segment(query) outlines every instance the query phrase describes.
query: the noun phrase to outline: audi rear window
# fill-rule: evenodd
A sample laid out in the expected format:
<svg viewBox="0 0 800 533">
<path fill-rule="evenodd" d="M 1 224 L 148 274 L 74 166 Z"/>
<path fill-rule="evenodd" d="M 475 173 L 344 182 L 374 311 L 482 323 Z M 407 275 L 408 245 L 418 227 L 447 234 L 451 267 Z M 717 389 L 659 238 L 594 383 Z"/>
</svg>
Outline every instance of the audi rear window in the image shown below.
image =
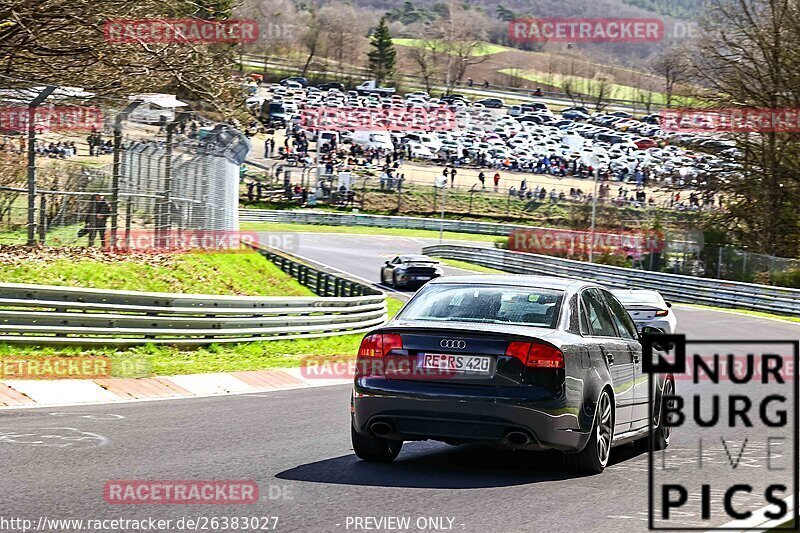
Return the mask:
<svg viewBox="0 0 800 533">
<path fill-rule="evenodd" d="M 524 288 L 508 286 L 473 286 L 438 284 L 426 287 L 406 307 L 399 318 L 405 320 L 445 322 L 503 323 L 549 328 L 555 329 L 564 295 L 563 291 L 543 288 Z"/>
</svg>

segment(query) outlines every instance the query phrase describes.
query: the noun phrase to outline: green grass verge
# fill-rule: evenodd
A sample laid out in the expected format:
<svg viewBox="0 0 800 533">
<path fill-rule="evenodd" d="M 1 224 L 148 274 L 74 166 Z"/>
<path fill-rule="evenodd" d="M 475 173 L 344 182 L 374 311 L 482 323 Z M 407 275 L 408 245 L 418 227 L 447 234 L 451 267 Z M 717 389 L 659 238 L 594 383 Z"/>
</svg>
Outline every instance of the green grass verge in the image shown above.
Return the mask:
<svg viewBox="0 0 800 533">
<path fill-rule="evenodd" d="M 274 296 L 313 296 L 312 292 L 298 283 L 273 264 L 254 252 L 237 253 L 217 253 L 175 254 L 157 258 L 105 261 L 101 253 L 96 256 L 72 256 L 67 253 L 63 258 L 48 256 L 46 260 L 36 260 L 0 265 L 0 277 L 4 282 L 40 284 L 107 289 L 164 292 Z"/>
<path fill-rule="evenodd" d="M 597 80 L 576 76 L 569 76 L 558 74 L 550 74 L 529 70 L 521 70 L 506 68 L 498 72 L 542 84 L 550 85 L 561 88 L 569 81 L 572 85 L 572 90 L 577 93 L 596 95 L 597 87 Z M 636 87 L 612 83 L 608 87 L 607 98 L 635 101 L 639 101 L 639 96 L 646 92 Z M 653 104 L 665 105 L 666 101 L 666 94 L 657 92 L 652 92 Z"/>
<path fill-rule="evenodd" d="M 343 361 L 354 358 L 364 334 L 359 333 L 311 339 L 291 339 L 234 344 L 215 344 L 195 348 L 155 345 L 151 344 L 123 349 L 111 347 L 99 347 L 95 348 L 0 345 L 0 357 L 103 356 L 111 358 L 113 375 L 123 377 L 144 377 L 152 375 L 172 375 L 198 373 L 244 371 L 301 366 L 307 358 Z M 389 297 L 387 301 L 389 317 L 394 316 L 404 304 L 401 300 Z"/>
<path fill-rule="evenodd" d="M 480 57 L 495 54 L 515 49 L 507 47 L 486 42 L 482 42 L 477 45 L 471 53 L 471 57 Z M 395 38 L 391 41 L 396 45 L 415 48 L 421 48 L 425 46 L 426 41 L 422 39 L 404 38 Z M 439 45 L 436 49 L 441 49 L 443 45 Z"/>
<path fill-rule="evenodd" d="M 483 273 L 508 274 L 508 272 L 487 267 L 459 260 L 445 259 L 439 258 L 440 262 L 451 267 Z"/>
<path fill-rule="evenodd" d="M 54 227 L 49 229 L 46 236 L 46 244 L 49 246 L 78 246 L 87 244 L 87 237 L 78 238 L 77 233 L 83 226 L 82 224 Z M 27 229 L 12 229 L 10 230 L 0 231 L 0 244 L 23 244 L 27 243 Z M 99 238 L 95 241 L 99 243 Z"/>
<path fill-rule="evenodd" d="M 312 225 L 285 223 L 258 223 L 240 223 L 241 231 L 248 231 L 295 232 L 361 234 L 376 235 L 376 227 L 348 226 Z M 417 237 L 439 239 L 439 231 L 397 228 L 378 228 L 378 235 Z M 495 242 L 501 236 L 470 234 L 445 231 L 443 235 L 443 239 L 452 239 L 481 242 Z"/>
</svg>

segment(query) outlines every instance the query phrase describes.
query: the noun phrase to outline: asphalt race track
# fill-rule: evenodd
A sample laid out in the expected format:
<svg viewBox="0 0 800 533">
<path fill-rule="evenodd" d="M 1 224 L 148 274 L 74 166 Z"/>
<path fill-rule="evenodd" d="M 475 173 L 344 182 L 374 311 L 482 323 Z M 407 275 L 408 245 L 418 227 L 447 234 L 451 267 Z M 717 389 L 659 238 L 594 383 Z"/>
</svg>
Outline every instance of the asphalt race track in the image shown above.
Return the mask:
<svg viewBox="0 0 800 533">
<path fill-rule="evenodd" d="M 647 531 L 647 453 L 631 445 L 614 448 L 612 463 L 603 475 L 580 477 L 563 472 L 557 457 L 550 454 L 526 454 L 425 442 L 407 443 L 397 461 L 387 465 L 366 464 L 356 459 L 349 446 L 349 386 L 332 387 L 246 395 L 83 407 L 0 410 L 0 515 L 36 519 L 46 512 L 49 517 L 75 519 L 224 516 L 278 516 L 277 531 L 305 532 L 369 530 L 365 521 L 359 529 L 353 518 L 410 517 L 410 530 L 483 532 L 518 531 Z M 260 486 L 261 498 L 257 504 L 224 507 L 195 505 L 108 505 L 103 498 L 103 485 L 110 480 L 179 480 L 183 479 L 252 479 Z M 419 252 L 420 246 L 433 240 L 413 238 L 299 233 L 294 252 L 376 282 L 380 265 L 397 253 Z M 675 305 L 680 330 L 690 339 L 797 339 L 800 335 L 798 324 Z M 742 454 L 748 482 L 755 485 L 783 475 L 757 466 L 765 451 L 756 444 Z M 670 452 L 690 463 L 697 452 L 697 435 L 689 429 L 675 432 Z M 691 497 L 680 518 L 683 527 L 725 524 L 730 519 L 719 515 L 709 522 L 699 520 L 700 500 Z M 709 443 L 704 475 L 709 478 L 730 476 L 730 468 Z M 760 493 L 738 499 L 742 507 L 757 509 L 766 505 Z M 689 485 L 696 481 L 690 471 L 679 470 L 674 480 Z M 700 383 L 694 392 L 703 395 L 706 384 Z"/>
</svg>

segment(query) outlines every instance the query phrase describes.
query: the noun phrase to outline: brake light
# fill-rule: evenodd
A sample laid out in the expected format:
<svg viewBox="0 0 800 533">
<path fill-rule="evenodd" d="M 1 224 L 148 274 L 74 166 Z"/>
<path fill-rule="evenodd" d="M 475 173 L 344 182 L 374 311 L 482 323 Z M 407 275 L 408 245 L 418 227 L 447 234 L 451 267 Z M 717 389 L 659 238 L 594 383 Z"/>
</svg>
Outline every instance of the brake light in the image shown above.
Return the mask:
<svg viewBox="0 0 800 533">
<path fill-rule="evenodd" d="M 655 316 L 658 317 L 663 317 L 668 315 L 669 311 L 670 310 L 664 309 L 666 310 L 660 310 L 656 311 Z"/>
<path fill-rule="evenodd" d="M 527 366 L 542 368 L 564 368 L 564 356 L 562 351 L 552 346 L 544 344 L 534 343 L 528 356 L 527 362 Z"/>
<path fill-rule="evenodd" d="M 395 349 L 403 349 L 402 337 L 397 334 L 379 334 L 367 335 L 361 342 L 358 354 L 359 357 L 382 357 Z"/>
<path fill-rule="evenodd" d="M 506 349 L 505 355 L 516 358 L 529 367 L 540 368 L 564 368 L 564 359 L 563 352 L 557 348 L 544 343 L 515 342 L 511 342 Z"/>
<path fill-rule="evenodd" d="M 359 349 L 355 372 L 356 377 L 363 376 L 381 376 L 385 375 L 384 362 L 383 357 L 388 354 L 393 350 L 399 350 L 403 348 L 402 337 L 397 334 L 382 334 L 378 333 L 367 336 L 363 339 Z"/>
<path fill-rule="evenodd" d="M 511 342 L 508 346 L 505 353 L 506 356 L 510 356 L 516 358 L 522 362 L 526 363 L 531 346 L 531 343 L 527 342 Z"/>
</svg>

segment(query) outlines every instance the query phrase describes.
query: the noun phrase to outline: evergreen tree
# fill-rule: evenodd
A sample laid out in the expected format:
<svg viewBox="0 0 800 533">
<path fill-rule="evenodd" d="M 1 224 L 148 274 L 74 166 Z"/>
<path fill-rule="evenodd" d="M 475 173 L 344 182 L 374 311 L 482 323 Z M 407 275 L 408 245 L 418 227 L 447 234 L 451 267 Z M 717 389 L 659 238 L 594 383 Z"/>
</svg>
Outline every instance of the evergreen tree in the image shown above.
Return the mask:
<svg viewBox="0 0 800 533">
<path fill-rule="evenodd" d="M 395 69 L 396 57 L 396 53 L 386 21 L 386 17 L 382 17 L 378 26 L 373 33 L 371 37 L 371 44 L 372 49 L 368 54 L 368 67 L 375 80 L 380 83 L 393 76 Z"/>
</svg>

